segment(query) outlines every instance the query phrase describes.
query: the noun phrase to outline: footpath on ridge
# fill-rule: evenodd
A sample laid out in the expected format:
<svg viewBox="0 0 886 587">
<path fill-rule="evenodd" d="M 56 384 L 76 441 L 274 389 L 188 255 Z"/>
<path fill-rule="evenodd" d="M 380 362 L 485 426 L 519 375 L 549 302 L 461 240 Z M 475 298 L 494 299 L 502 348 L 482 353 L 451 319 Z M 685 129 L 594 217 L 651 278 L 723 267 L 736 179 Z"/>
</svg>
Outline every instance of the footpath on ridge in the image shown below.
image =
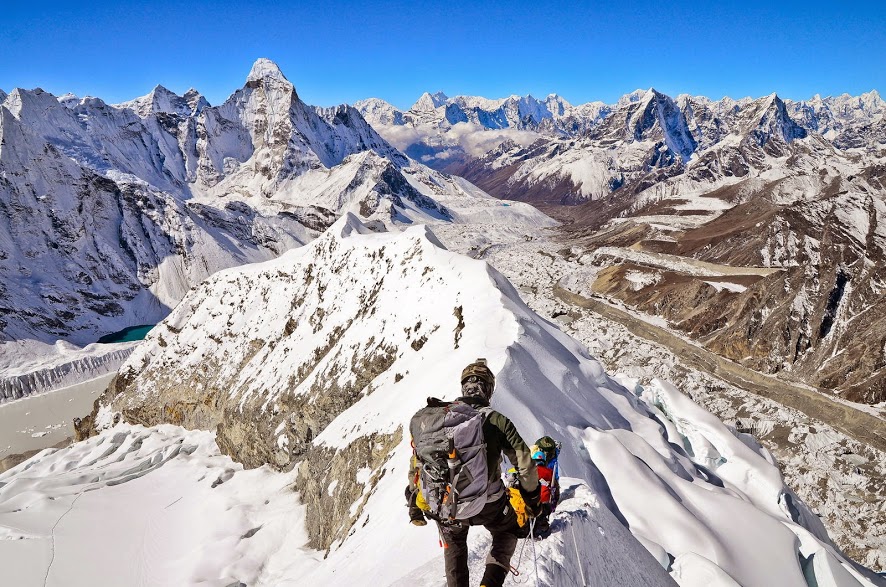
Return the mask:
<svg viewBox="0 0 886 587">
<path fill-rule="evenodd" d="M 886 437 L 881 431 L 886 429 L 883 419 L 829 398 L 822 392 L 817 392 L 774 377 L 759 373 L 688 342 L 666 330 L 637 318 L 626 312 L 601 301 L 575 294 L 556 283 L 553 288 L 553 294 L 562 301 L 592 311 L 624 326 L 634 335 L 667 347 L 689 366 L 714 375 L 735 386 L 799 411 L 811 418 L 820 420 L 860 442 L 882 451 L 886 451 Z"/>
</svg>

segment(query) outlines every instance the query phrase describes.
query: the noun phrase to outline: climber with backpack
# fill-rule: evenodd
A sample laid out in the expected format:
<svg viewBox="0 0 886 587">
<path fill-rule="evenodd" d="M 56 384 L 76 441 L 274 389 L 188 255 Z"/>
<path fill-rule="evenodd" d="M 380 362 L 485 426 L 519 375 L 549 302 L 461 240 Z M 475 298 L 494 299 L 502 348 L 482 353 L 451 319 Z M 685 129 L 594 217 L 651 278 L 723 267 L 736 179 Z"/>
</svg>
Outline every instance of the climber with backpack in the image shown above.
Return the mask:
<svg viewBox="0 0 886 587">
<path fill-rule="evenodd" d="M 539 513 L 540 484 L 530 450 L 509 419 L 489 406 L 496 379 L 482 358 L 463 369 L 461 380 L 461 396 L 451 403 L 428 397 L 428 406 L 421 409 L 411 418 L 410 429 L 414 450 L 406 493 L 410 522 L 424 526 L 426 517 L 436 521 L 443 548 L 448 587 L 465 587 L 469 585 L 467 536 L 470 525 L 482 525 L 492 534 L 492 544 L 481 583 L 485 587 L 501 587 L 511 568 L 510 562 L 519 538 L 524 535 L 501 476 L 502 453 L 514 465 L 527 514 L 532 517 Z"/>
<path fill-rule="evenodd" d="M 555 509 L 560 497 L 559 476 L 559 469 L 558 460 L 560 445 L 549 436 L 543 436 L 531 447 L 532 457 L 536 464 L 541 487 L 540 496 L 540 512 L 536 519 L 535 526 L 535 535 L 539 538 L 545 538 L 550 535 L 550 525 L 549 518 Z"/>
</svg>

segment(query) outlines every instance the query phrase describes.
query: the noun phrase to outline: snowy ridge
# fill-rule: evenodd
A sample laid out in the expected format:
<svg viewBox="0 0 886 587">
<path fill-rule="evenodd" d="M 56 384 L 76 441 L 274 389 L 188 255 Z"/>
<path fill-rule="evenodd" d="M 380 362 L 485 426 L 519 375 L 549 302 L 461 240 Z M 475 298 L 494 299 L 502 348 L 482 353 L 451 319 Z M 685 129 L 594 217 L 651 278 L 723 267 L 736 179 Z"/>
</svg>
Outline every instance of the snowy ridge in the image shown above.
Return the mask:
<svg viewBox="0 0 886 587">
<path fill-rule="evenodd" d="M 95 417 L 99 427 L 110 425 L 116 411 L 126 419 L 152 424 L 168 421 L 217 430 L 216 440 L 223 451 L 253 467 L 267 462 L 282 469 L 298 462 L 297 487 L 306 505 L 308 545 L 326 551 L 325 562 L 301 577 L 318 583 L 368 581 L 386 584 L 410 575 L 440 556 L 433 535 L 408 525 L 399 509 L 410 448 L 401 428 L 429 394 L 452 399 L 459 391 L 454 374 L 477 356 L 487 357 L 499 381 L 492 405 L 510 416 L 526 439 L 548 434 L 563 440 L 562 473 L 586 482 L 592 494 L 682 585 L 706 585 L 713 575 L 723 584 L 804 586 L 811 572 L 819 583 L 877 585 L 871 575 L 843 558 L 830 542 L 820 523 L 784 483 L 770 455 L 748 436 L 740 437 L 668 384 L 659 381 L 645 390 L 627 379 L 613 380 L 583 347 L 529 310 L 506 280 L 487 265 L 441 249 L 426 227 L 414 227 L 400 234 L 370 234 L 356 218 L 349 215 L 312 244 L 271 262 L 218 274 L 191 293 L 131 357 Z M 364 557 L 372 556 L 371 576 Z M 403 295 L 416 302 L 404 307 Z"/>
<path fill-rule="evenodd" d="M 272 473 L 266 468 L 248 470 L 219 453 L 211 433 L 166 426 L 152 427 L 121 425 L 113 433 L 90 439 L 66 450 L 47 450 L 17 469 L 0 475 L 0 556 L 6 579 L 16 585 L 105 585 L 110 577 L 118 584 L 156 583 L 182 585 L 209 583 L 261 585 L 299 585 L 309 576 L 331 581 L 330 573 L 318 572 L 328 562 L 305 547 L 304 509 L 288 489 L 296 473 Z M 564 498 L 553 520 L 555 535 L 536 545 L 540 585 L 580 585 L 582 576 L 610 586 L 674 585 L 652 558 L 578 480 L 564 481 Z M 380 579 L 391 585 L 438 585 L 443 572 L 439 556 L 399 579 Z M 470 558 L 473 572 L 482 572 L 489 537 L 473 536 Z M 143 549 L 149 543 L 152 555 L 136 566 L 123 557 L 106 558 L 109 553 Z M 523 544 L 521 561 L 513 560 L 523 577 L 534 577 L 532 545 Z M 366 544 L 360 557 L 366 573 L 375 568 L 371 544 Z M 23 529 L 16 519 L 22 508 L 35 520 Z M 415 530 L 416 545 L 433 542 L 433 538 Z M 49 498 L 23 504 L 23 493 Z M 590 548 L 580 561 L 575 554 L 576 544 Z M 394 503 L 386 515 L 403 514 Z M 150 528 L 144 533 L 130 531 L 135 526 Z M 92 538 L 87 542 L 79 538 L 87 532 Z M 194 551 L 193 544 L 206 545 Z"/>
</svg>

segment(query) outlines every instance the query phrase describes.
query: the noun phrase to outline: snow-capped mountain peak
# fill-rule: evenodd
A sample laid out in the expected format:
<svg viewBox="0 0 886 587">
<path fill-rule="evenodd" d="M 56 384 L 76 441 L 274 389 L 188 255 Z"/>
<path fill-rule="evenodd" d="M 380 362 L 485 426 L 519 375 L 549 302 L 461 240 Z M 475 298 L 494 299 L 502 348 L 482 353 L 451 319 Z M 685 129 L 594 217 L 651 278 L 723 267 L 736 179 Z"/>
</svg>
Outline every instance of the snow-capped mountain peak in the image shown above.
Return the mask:
<svg viewBox="0 0 886 587">
<path fill-rule="evenodd" d="M 441 106 L 445 105 L 449 98 L 446 94 L 441 91 L 431 94 L 425 91 L 410 109 L 419 112 L 430 112 Z"/>
<path fill-rule="evenodd" d="M 198 114 L 203 108 L 211 106 L 210 105 L 207 99 L 194 88 L 190 88 L 182 97 L 189 105 L 193 114 Z"/>
<path fill-rule="evenodd" d="M 615 104 L 616 107 L 624 107 L 634 103 L 649 99 L 649 94 L 656 92 L 653 87 L 648 89 L 637 89 L 629 93 L 622 96 Z"/>
<path fill-rule="evenodd" d="M 857 109 L 861 113 L 868 116 L 877 116 L 886 112 L 886 103 L 881 97 L 878 91 L 874 89 L 857 97 L 853 97 L 849 96 L 847 102 L 847 110 Z"/>
<path fill-rule="evenodd" d="M 543 103 L 551 114 L 556 117 L 561 117 L 569 110 L 573 108 L 570 103 L 556 93 L 550 93 L 543 101 Z"/>
<path fill-rule="evenodd" d="M 80 103 L 81 98 L 72 93 L 66 93 L 58 98 L 58 102 L 64 106 L 70 109 L 74 108 Z M 1 98 L 0 102 L 2 102 Z"/>
<path fill-rule="evenodd" d="M 404 124 L 403 112 L 384 100 L 376 98 L 370 98 L 355 102 L 353 105 L 370 124 L 389 125 L 400 125 Z"/>
<path fill-rule="evenodd" d="M 182 97 L 161 85 L 157 85 L 146 95 L 127 102 L 114 105 L 117 109 L 131 109 L 142 118 L 158 113 L 173 114 L 187 117 L 198 113 L 204 108 L 210 106 L 205 98 L 192 88 Z"/>
<path fill-rule="evenodd" d="M 775 92 L 759 101 L 755 125 L 750 134 L 761 146 L 774 136 L 788 143 L 807 136 L 807 132 L 790 117 L 785 103 Z"/>
<path fill-rule="evenodd" d="M 266 79 L 273 79 L 287 82 L 289 81 L 282 72 L 277 64 L 271 60 L 266 58 L 260 58 L 255 61 L 252 67 L 247 78 L 247 83 L 250 82 L 260 81 Z"/>
</svg>

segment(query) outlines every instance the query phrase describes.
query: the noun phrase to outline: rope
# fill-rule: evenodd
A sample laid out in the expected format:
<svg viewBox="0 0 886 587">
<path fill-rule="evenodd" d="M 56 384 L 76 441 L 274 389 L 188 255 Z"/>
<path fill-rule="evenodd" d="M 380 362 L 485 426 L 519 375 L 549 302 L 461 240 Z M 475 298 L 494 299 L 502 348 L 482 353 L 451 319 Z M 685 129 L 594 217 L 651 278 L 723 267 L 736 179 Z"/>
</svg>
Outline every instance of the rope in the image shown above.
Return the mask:
<svg viewBox="0 0 886 587">
<path fill-rule="evenodd" d="M 516 565 L 513 566 L 511 572 L 516 576 L 520 575 L 518 570 L 521 565 L 523 554 L 525 547 L 528 538 L 524 538 L 521 546 L 520 551 Z"/>
<path fill-rule="evenodd" d="M 584 573 L 583 565 L 580 556 L 578 549 L 577 541 L 575 533 L 575 527 L 574 523 L 569 524 L 571 527 L 574 546 L 576 557 L 576 562 L 579 568 L 581 576 L 582 582 L 583 587 L 587 587 L 587 582 Z"/>
<path fill-rule="evenodd" d="M 583 587 L 588 587 L 587 580 L 584 573 L 584 568 L 578 548 L 577 540 L 575 532 L 575 525 L 574 520 L 570 522 L 571 533 L 572 533 L 574 549 L 576 557 L 576 563 L 579 569 Z M 559 479 L 559 458 L 555 464 L 555 479 Z M 559 452 L 559 443 L 558 445 L 558 454 Z"/>
<path fill-rule="evenodd" d="M 532 546 L 534 563 L 534 568 L 536 580 L 536 587 L 540 587 L 537 558 L 536 544 L 534 532 L 535 518 L 530 519 L 530 538 L 532 542 Z"/>
</svg>

